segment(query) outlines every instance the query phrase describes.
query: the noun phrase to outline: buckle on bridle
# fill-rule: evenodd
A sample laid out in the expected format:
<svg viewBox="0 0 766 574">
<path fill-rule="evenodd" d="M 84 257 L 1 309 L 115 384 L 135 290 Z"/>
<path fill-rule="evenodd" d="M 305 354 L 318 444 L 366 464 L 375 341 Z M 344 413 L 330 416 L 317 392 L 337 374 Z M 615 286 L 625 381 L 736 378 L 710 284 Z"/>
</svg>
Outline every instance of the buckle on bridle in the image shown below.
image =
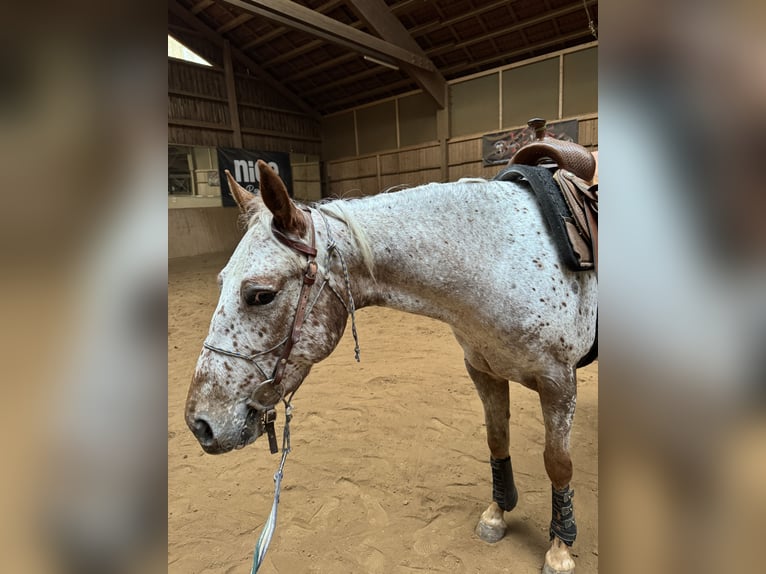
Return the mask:
<svg viewBox="0 0 766 574">
<path fill-rule="evenodd" d="M 307 266 L 304 276 L 304 283 L 310 286 L 315 283 L 318 270 L 318 266 L 315 260 L 310 260 Z"/>
</svg>

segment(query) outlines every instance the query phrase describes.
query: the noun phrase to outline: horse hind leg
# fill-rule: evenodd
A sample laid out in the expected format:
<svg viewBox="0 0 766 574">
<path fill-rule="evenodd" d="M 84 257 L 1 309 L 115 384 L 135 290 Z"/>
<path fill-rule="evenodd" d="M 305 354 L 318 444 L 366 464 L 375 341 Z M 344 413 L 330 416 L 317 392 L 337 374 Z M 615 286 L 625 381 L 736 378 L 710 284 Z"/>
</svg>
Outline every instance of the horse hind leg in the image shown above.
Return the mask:
<svg viewBox="0 0 766 574">
<path fill-rule="evenodd" d="M 466 360 L 466 368 L 475 385 L 483 404 L 487 431 L 487 440 L 491 456 L 491 465 L 493 480 L 493 500 L 489 506 L 482 514 L 476 528 L 476 534 L 483 540 L 490 543 L 498 542 L 505 535 L 506 525 L 503 517 L 505 511 L 513 510 L 519 497 L 515 487 L 509 453 L 509 382 L 474 369 Z"/>
<path fill-rule="evenodd" d="M 577 535 L 577 530 L 574 518 L 573 499 L 574 492 L 570 486 L 572 475 L 572 464 L 569 449 L 569 441 L 576 401 L 576 382 L 574 369 L 567 369 L 566 373 L 556 377 L 538 377 L 538 386 L 545 428 L 544 464 L 552 485 L 552 516 L 550 530 L 551 546 L 546 554 L 542 574 L 570 574 L 574 571 L 575 565 L 569 550 Z"/>
</svg>

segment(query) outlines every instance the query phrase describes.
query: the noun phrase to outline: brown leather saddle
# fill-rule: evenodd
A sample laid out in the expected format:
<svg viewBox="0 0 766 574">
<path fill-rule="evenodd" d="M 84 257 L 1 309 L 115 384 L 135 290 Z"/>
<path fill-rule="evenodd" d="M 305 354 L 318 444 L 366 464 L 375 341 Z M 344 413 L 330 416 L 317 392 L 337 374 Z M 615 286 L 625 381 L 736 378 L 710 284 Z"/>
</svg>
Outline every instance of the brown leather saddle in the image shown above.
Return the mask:
<svg viewBox="0 0 766 574">
<path fill-rule="evenodd" d="M 555 139 L 546 135 L 546 120 L 536 117 L 527 123 L 535 130 L 536 139 L 518 150 L 507 166 L 495 179 L 506 180 L 526 180 L 535 191 L 555 239 L 559 242 L 563 258 L 570 268 L 576 271 L 598 270 L 598 185 L 593 183 L 596 167 L 595 157 L 580 144 Z M 543 169 L 527 170 L 526 166 Z"/>
</svg>

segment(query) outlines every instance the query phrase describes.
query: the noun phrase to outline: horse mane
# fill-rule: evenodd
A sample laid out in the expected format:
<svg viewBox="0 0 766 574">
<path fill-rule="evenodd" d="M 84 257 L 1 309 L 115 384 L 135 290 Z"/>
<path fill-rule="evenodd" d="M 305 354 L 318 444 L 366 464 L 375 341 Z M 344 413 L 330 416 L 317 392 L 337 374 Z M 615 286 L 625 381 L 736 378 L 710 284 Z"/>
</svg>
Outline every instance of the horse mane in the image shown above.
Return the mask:
<svg viewBox="0 0 766 574">
<path fill-rule="evenodd" d="M 321 212 L 345 224 L 349 230 L 356 244 L 363 263 L 374 281 L 374 265 L 371 247 L 366 233 L 357 220 L 344 206 L 344 203 L 351 200 L 335 200 L 315 203 L 315 207 Z"/>
</svg>

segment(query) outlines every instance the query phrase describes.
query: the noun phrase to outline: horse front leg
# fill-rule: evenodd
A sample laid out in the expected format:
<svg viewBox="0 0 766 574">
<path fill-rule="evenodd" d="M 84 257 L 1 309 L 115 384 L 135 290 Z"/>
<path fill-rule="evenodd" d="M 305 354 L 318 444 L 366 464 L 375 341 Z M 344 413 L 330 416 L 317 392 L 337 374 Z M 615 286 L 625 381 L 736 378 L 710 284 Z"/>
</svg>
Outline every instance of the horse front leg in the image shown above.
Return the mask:
<svg viewBox="0 0 766 574">
<path fill-rule="evenodd" d="M 570 486 L 572 475 L 572 464 L 569 450 L 570 446 L 569 442 L 576 401 L 576 381 L 574 369 L 569 369 L 569 373 L 558 377 L 538 377 L 538 390 L 540 397 L 545 428 L 545 438 L 544 461 L 546 470 L 552 484 L 552 517 L 550 527 L 551 548 L 546 553 L 542 574 L 570 574 L 574 572 L 575 564 L 570 554 L 569 549 L 575 540 L 577 533 L 573 507 L 574 492 Z"/>
<path fill-rule="evenodd" d="M 490 452 L 493 483 L 493 500 L 489 506 L 482 514 L 476 529 L 477 535 L 483 540 L 490 543 L 498 542 L 505 535 L 506 525 L 503 516 L 505 511 L 510 511 L 515 507 L 518 497 L 514 482 L 509 453 L 509 384 L 507 380 L 501 379 L 476 370 L 466 361 L 466 367 L 483 403 L 487 433 L 487 440 Z"/>
</svg>

